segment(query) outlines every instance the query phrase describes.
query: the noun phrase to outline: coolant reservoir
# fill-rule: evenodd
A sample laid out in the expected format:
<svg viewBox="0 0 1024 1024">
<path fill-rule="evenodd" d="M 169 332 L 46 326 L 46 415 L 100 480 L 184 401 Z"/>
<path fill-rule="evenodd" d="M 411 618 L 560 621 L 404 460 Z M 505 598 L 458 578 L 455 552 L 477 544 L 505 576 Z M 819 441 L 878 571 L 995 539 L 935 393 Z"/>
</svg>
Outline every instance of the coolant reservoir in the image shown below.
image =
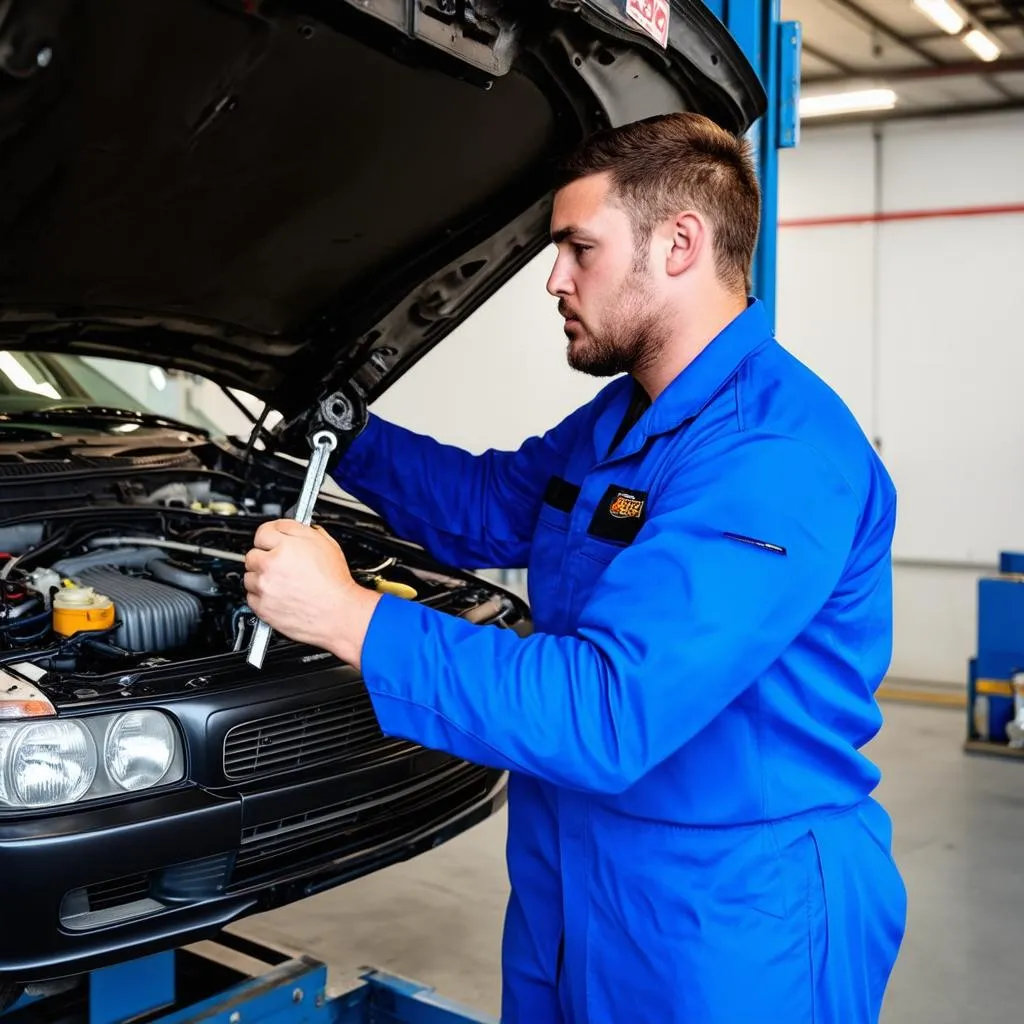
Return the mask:
<svg viewBox="0 0 1024 1024">
<path fill-rule="evenodd" d="M 82 586 L 71 586 L 58 591 L 53 597 L 53 628 L 55 632 L 68 636 L 80 631 L 109 629 L 115 622 L 115 611 L 113 603 L 109 597 L 96 593 L 92 587 Z"/>
<path fill-rule="evenodd" d="M 51 568 L 38 568 L 29 575 L 26 587 L 40 594 L 43 598 L 46 609 L 51 607 L 51 593 L 55 590 L 59 590 L 61 586 L 61 575 Z"/>
</svg>

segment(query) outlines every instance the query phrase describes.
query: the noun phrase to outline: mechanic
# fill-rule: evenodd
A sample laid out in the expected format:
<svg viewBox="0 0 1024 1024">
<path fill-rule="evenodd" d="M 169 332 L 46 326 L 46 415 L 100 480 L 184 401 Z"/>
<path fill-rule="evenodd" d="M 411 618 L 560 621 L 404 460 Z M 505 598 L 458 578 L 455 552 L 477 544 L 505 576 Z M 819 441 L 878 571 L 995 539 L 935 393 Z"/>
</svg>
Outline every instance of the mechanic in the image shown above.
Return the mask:
<svg viewBox="0 0 1024 1024">
<path fill-rule="evenodd" d="M 593 401 L 516 451 L 472 455 L 372 417 L 335 472 L 339 483 L 440 558 L 467 567 L 526 567 L 536 632 L 529 636 L 473 624 L 353 583 L 342 550 L 324 533 L 287 520 L 261 525 L 245 564 L 251 608 L 275 629 L 361 667 L 383 732 L 510 772 L 508 864 L 512 888 L 503 938 L 503 1019 L 506 1024 L 672 1022 L 691 1024 L 865 1024 L 876 1021 L 904 930 L 907 897 L 892 856 L 890 818 L 872 795 L 880 773 L 859 751 L 882 725 L 874 693 L 891 659 L 891 553 L 895 489 L 870 444 L 838 397 L 774 339 L 765 308 L 748 294 L 760 212 L 759 190 L 748 146 L 701 116 L 676 113 L 592 136 L 567 163 L 554 200 L 551 229 L 558 254 L 547 286 L 565 320 L 569 364 L 582 372 L 614 378 Z"/>
</svg>

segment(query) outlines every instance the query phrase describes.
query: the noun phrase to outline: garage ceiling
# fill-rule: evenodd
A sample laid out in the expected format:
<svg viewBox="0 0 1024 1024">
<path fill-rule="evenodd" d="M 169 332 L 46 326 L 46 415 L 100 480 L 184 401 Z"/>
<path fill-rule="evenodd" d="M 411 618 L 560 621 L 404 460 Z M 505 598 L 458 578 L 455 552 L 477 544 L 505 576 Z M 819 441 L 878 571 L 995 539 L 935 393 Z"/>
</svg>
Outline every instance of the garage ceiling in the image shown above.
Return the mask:
<svg viewBox="0 0 1024 1024">
<path fill-rule="evenodd" d="M 823 0 L 782 0 L 783 18 L 801 22 L 803 36 L 802 97 L 884 88 L 896 92 L 895 105 L 891 110 L 852 113 L 804 120 L 804 126 L 847 120 L 885 119 L 987 112 L 1008 109 L 1024 109 L 1024 0 L 938 0 L 943 12 L 955 11 L 965 23 L 954 35 L 942 30 L 920 7 L 936 7 L 935 0 Z M 963 42 L 971 30 L 979 30 L 998 45 L 1001 52 L 994 60 L 984 61 Z M 949 27 L 955 27 L 955 13 Z"/>
</svg>

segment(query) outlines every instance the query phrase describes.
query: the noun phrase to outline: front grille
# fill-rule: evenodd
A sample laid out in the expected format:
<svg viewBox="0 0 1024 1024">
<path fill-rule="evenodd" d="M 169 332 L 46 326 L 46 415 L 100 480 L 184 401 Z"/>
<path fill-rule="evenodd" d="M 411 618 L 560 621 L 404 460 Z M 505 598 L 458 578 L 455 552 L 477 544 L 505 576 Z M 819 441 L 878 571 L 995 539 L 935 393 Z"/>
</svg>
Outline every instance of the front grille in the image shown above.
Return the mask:
<svg viewBox="0 0 1024 1024">
<path fill-rule="evenodd" d="M 484 797 L 489 791 L 491 771 L 475 765 L 459 763 L 443 766 L 411 783 L 407 781 L 385 788 L 368 797 L 355 798 L 311 812 L 248 828 L 243 831 L 241 848 L 232 877 L 233 886 L 309 861 L 334 858 L 408 836 L 442 823 Z"/>
<path fill-rule="evenodd" d="M 358 692 L 342 698 L 292 712 L 278 714 L 236 726 L 229 730 L 224 741 L 223 768 L 225 777 L 234 780 L 251 779 L 317 765 L 330 761 L 355 757 L 372 749 L 390 752 L 410 746 L 403 741 L 386 740 L 380 729 L 368 694 L 361 687 Z"/>
<path fill-rule="evenodd" d="M 85 891 L 87 897 L 89 910 L 93 912 L 129 904 L 149 897 L 150 879 L 149 874 L 140 874 L 88 886 Z"/>
</svg>

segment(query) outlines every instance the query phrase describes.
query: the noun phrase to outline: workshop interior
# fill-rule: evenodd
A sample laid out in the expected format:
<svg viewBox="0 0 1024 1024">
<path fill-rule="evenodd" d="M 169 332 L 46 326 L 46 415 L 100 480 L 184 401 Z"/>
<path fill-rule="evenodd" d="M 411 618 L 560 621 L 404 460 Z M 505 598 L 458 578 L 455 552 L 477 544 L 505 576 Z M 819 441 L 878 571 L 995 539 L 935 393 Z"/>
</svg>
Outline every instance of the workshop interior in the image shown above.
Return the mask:
<svg viewBox="0 0 1024 1024">
<path fill-rule="evenodd" d="M 897 490 L 891 667 L 878 692 L 885 725 L 869 744 L 909 896 L 907 931 L 883 1004 L 882 1024 L 1019 1019 L 1024 904 L 1024 476 L 1019 268 L 1024 262 L 1024 1 L 1002 0 L 0 0 L 0 1017 L 0 1024 L 495 1022 L 500 1011 L 508 772 L 384 734 L 357 669 L 276 633 L 247 606 L 245 555 L 261 522 L 285 517 L 316 524 L 341 544 L 357 584 L 494 630 L 532 631 L 526 570 L 456 566 L 403 537 L 330 477 L 369 412 L 473 453 L 513 449 L 594 397 L 605 383 L 569 369 L 557 304 L 544 289 L 554 256 L 549 230 L 556 163 L 593 132 L 665 113 L 694 110 L 751 143 L 763 198 L 752 284 L 784 346 L 836 390 L 889 470 Z"/>
</svg>

